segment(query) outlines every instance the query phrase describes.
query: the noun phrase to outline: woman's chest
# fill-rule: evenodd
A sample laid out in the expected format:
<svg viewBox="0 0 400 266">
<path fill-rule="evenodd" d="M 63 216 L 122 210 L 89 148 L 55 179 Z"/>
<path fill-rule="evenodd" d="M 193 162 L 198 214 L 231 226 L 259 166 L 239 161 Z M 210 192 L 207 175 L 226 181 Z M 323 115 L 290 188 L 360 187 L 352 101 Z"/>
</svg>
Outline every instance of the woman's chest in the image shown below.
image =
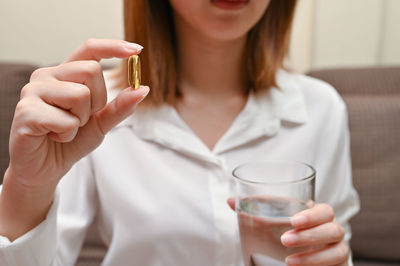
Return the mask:
<svg viewBox="0 0 400 266">
<path fill-rule="evenodd" d="M 170 261 L 171 265 L 195 265 L 192 260 L 195 256 L 199 262 L 206 262 L 213 266 L 217 262 L 223 262 L 227 265 L 240 261 L 240 249 L 236 213 L 227 205 L 227 199 L 232 196 L 232 181 L 230 175 L 223 165 L 218 165 L 192 158 L 169 149 L 164 149 L 156 145 L 152 145 L 145 147 L 136 147 L 136 155 L 117 156 L 119 158 L 96 158 L 95 163 L 97 188 L 100 204 L 100 215 L 106 237 L 110 246 L 117 245 L 117 249 L 124 253 L 140 253 L 153 252 L 154 256 L 164 262 L 172 259 L 170 254 L 174 254 L 177 261 Z M 153 265 L 143 257 L 142 265 Z M 136 156 L 142 148 L 141 156 Z"/>
<path fill-rule="evenodd" d="M 93 161 L 100 206 L 100 214 L 103 230 L 110 246 L 116 245 L 116 249 L 125 254 L 134 254 L 143 265 L 150 265 L 148 256 L 141 257 L 141 254 L 153 253 L 154 257 L 167 261 L 172 259 L 169 254 L 173 254 L 177 260 L 169 265 L 193 265 L 193 257 L 199 258 L 203 264 L 206 260 L 209 265 L 219 265 L 217 262 L 224 262 L 220 265 L 239 265 L 240 259 L 240 245 L 236 215 L 227 204 L 227 199 L 233 196 L 233 179 L 231 173 L 233 168 L 247 161 L 285 159 L 305 161 L 309 163 L 315 155 L 308 140 L 299 141 L 285 136 L 286 141 L 280 141 L 275 137 L 261 138 L 221 154 L 199 154 L 169 145 L 136 139 L 131 142 L 121 142 L 116 139 L 100 147 L 93 157 Z"/>
</svg>

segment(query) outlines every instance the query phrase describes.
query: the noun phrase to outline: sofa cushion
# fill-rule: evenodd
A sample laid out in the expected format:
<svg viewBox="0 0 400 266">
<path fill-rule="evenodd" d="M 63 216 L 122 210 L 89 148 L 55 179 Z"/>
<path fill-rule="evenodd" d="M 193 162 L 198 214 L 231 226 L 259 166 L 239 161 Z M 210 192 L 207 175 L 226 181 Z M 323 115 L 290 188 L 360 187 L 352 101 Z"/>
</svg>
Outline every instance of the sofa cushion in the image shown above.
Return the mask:
<svg viewBox="0 0 400 266">
<path fill-rule="evenodd" d="M 368 69 L 344 69 L 312 71 L 310 75 L 329 82 L 339 91 L 347 105 L 349 116 L 349 123 L 351 135 L 351 145 L 353 176 L 353 182 L 359 194 L 361 201 L 361 211 L 351 222 L 353 234 L 351 245 L 355 259 L 384 259 L 400 262 L 400 254 L 398 250 L 400 246 L 400 125 L 400 68 L 370 68 Z"/>
<path fill-rule="evenodd" d="M 399 266 L 399 264 L 398 262 L 382 261 L 375 261 L 363 260 L 361 261 L 355 261 L 354 264 L 356 266 Z"/>
<path fill-rule="evenodd" d="M 309 75 L 325 81 L 331 84 L 338 90 L 340 94 L 357 94 L 361 95 L 368 94 L 396 94 L 400 93 L 400 84 L 399 67 L 365 67 L 363 68 L 346 68 L 330 69 L 314 70 L 308 73 Z"/>
</svg>

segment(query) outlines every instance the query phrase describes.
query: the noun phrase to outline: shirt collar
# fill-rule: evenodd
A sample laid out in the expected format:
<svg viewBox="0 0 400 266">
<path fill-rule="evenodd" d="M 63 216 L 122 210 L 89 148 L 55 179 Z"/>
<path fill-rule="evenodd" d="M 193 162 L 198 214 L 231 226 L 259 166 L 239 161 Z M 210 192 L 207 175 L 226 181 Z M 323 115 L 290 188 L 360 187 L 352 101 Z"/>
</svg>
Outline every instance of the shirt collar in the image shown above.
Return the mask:
<svg viewBox="0 0 400 266">
<path fill-rule="evenodd" d="M 301 82 L 300 83 L 301 76 L 293 73 L 289 73 L 283 70 L 279 70 L 277 77 L 277 83 L 280 89 L 273 88 L 270 93 L 271 100 L 271 104 L 277 115 L 281 120 L 298 124 L 303 124 L 308 121 L 308 117 L 307 108 L 304 97 L 303 92 L 300 86 Z"/>
<path fill-rule="evenodd" d="M 269 90 L 259 93 L 250 93 L 248 100 L 244 108 L 228 130 L 216 145 L 212 151 L 197 137 L 180 117 L 174 108 L 168 105 L 150 109 L 138 110 L 130 117 L 121 123 L 116 127 L 127 126 L 132 128 L 138 136 L 144 139 L 158 143 L 183 152 L 188 153 L 194 156 L 203 158 L 222 153 L 226 151 L 247 143 L 263 136 L 271 137 L 278 133 L 283 121 L 289 122 L 298 125 L 306 123 L 308 119 L 307 109 L 302 91 L 295 75 L 282 70 L 278 72 L 277 79 L 278 88 L 273 87 Z"/>
</svg>

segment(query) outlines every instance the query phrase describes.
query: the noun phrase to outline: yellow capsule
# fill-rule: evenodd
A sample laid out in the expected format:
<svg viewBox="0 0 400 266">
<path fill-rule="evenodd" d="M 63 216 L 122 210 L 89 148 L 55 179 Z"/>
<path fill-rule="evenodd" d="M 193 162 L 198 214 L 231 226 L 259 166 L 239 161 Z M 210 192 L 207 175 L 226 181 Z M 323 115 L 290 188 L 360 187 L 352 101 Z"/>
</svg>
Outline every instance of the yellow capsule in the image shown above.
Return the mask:
<svg viewBox="0 0 400 266">
<path fill-rule="evenodd" d="M 128 62 L 128 80 L 129 86 L 135 89 L 138 89 L 140 85 L 141 79 L 141 68 L 140 59 L 138 55 L 133 55 L 129 57 Z"/>
</svg>

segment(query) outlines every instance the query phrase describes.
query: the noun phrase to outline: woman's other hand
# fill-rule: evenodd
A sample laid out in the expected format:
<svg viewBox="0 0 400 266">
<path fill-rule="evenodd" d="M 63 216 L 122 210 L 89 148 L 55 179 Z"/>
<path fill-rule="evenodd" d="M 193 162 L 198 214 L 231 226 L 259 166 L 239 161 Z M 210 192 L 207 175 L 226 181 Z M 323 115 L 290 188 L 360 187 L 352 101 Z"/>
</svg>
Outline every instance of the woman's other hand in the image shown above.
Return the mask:
<svg viewBox="0 0 400 266">
<path fill-rule="evenodd" d="M 293 229 L 286 232 L 281 236 L 281 241 L 284 246 L 291 247 L 297 247 L 308 250 L 290 255 L 286 259 L 287 266 L 303 265 L 312 266 L 314 265 L 319 266 L 338 265 L 343 266 L 348 265 L 349 247 L 343 240 L 345 233 L 345 229 L 334 220 L 334 212 L 331 206 L 327 204 L 315 204 L 314 206 L 295 215 L 291 218 L 291 222 Z M 233 198 L 229 198 L 228 203 L 231 208 L 235 211 L 235 202 Z M 265 230 L 260 230 L 260 234 L 265 233 Z M 271 226 L 267 222 L 264 226 Z M 260 228 L 260 223 L 257 224 Z"/>
<path fill-rule="evenodd" d="M 312 251 L 303 252 L 291 255 L 286 258 L 286 264 L 290 266 L 304 265 L 311 266 L 316 265 L 320 266 L 329 265 L 347 265 L 350 250 L 348 245 L 343 241 L 345 233 L 345 229 L 334 220 L 334 212 L 331 206 L 327 204 L 316 204 L 311 208 L 303 211 L 295 215 L 291 218 L 291 222 L 294 229 L 286 232 L 282 235 L 281 240 L 282 244 L 288 247 L 310 247 Z"/>
</svg>

